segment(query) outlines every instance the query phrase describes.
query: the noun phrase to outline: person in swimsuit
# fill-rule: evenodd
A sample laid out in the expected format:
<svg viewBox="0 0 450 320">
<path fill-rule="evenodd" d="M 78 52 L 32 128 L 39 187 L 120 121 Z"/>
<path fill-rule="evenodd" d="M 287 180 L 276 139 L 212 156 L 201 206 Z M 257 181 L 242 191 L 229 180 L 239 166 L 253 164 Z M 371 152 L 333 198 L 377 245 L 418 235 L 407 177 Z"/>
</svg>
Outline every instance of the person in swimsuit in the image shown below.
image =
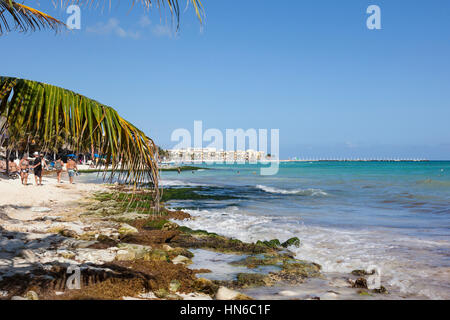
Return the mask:
<svg viewBox="0 0 450 320">
<path fill-rule="evenodd" d="M 10 158 L 9 165 L 9 175 L 12 177 L 17 177 L 19 174 L 19 169 L 16 163 L 11 159 Z"/>
<path fill-rule="evenodd" d="M 78 170 L 77 165 L 77 163 L 72 159 L 74 158 L 69 158 L 66 165 L 67 170 L 69 177 L 70 184 L 73 184 L 73 178 L 75 174 L 75 170 Z"/>
<path fill-rule="evenodd" d="M 28 186 L 27 182 L 29 171 L 29 162 L 25 154 L 24 154 L 22 158 L 19 163 L 21 180 L 22 184 L 26 186 L 27 184 Z"/>
<path fill-rule="evenodd" d="M 61 183 L 61 178 L 62 172 L 64 168 L 64 162 L 60 159 L 62 158 L 58 158 L 55 162 L 54 168 L 55 168 L 57 175 L 57 182 L 60 183 Z"/>
<path fill-rule="evenodd" d="M 42 187 L 42 171 L 46 166 L 46 164 L 44 160 L 43 159 L 42 155 L 38 155 L 40 154 L 37 152 L 34 153 L 35 158 L 33 162 L 33 165 L 35 180 L 36 185 L 41 185 Z M 38 181 L 38 177 L 39 179 L 39 184 Z"/>
</svg>

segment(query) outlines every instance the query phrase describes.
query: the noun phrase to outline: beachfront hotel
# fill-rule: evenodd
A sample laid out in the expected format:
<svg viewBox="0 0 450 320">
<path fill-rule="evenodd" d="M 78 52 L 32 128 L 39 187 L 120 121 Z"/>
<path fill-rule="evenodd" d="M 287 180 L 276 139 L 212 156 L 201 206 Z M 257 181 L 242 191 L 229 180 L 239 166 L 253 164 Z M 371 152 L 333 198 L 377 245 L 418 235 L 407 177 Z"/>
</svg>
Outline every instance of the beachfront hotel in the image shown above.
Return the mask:
<svg viewBox="0 0 450 320">
<path fill-rule="evenodd" d="M 190 161 L 206 161 L 204 162 L 213 161 L 232 161 L 236 162 L 240 161 L 244 161 L 248 162 L 265 160 L 266 156 L 265 152 L 261 151 L 251 150 L 253 149 L 230 151 L 218 150 L 215 148 L 186 148 L 184 149 L 174 149 L 168 150 L 169 158 L 166 160 L 171 161 L 183 162 Z"/>
</svg>

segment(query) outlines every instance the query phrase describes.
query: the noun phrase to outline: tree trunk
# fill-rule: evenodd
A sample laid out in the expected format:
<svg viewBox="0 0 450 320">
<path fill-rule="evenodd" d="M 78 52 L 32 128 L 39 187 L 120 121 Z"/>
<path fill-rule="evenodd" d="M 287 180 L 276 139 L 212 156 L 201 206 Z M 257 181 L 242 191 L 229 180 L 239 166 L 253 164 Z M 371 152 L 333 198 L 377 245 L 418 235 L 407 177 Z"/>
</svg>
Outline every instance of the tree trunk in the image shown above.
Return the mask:
<svg viewBox="0 0 450 320">
<path fill-rule="evenodd" d="M 8 178 L 9 176 L 9 165 L 10 151 L 8 148 L 6 151 L 6 174 Z"/>
</svg>

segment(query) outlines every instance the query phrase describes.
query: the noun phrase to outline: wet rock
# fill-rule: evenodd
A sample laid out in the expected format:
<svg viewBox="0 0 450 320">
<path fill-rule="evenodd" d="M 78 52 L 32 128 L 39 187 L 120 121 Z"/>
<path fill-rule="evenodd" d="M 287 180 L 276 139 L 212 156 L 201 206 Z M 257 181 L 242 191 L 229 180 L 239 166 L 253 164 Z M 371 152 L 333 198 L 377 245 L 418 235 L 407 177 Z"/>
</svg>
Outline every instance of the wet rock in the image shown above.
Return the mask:
<svg viewBox="0 0 450 320">
<path fill-rule="evenodd" d="M 115 260 L 116 258 L 117 252 L 117 248 L 114 249 L 116 250 L 108 249 L 99 250 L 87 249 L 80 249 L 76 251 L 76 255 L 75 260 L 85 262 L 97 263 L 101 264 L 107 262 L 111 262 Z"/>
<path fill-rule="evenodd" d="M 193 262 L 188 258 L 184 256 L 180 255 L 179 255 L 177 256 L 173 259 L 172 258 L 172 263 L 175 264 L 186 264 L 184 265 L 189 264 Z"/>
<path fill-rule="evenodd" d="M 195 280 L 194 284 L 194 288 L 198 291 L 212 296 L 213 295 L 218 291 L 219 287 L 219 286 L 212 281 L 208 279 L 204 278 L 199 278 Z"/>
<path fill-rule="evenodd" d="M 379 286 L 381 287 L 377 289 L 373 289 L 372 292 L 379 294 L 387 294 L 389 293 L 387 289 L 383 286 Z"/>
<path fill-rule="evenodd" d="M 182 300 L 180 299 L 182 298 L 177 295 L 171 293 L 167 290 L 163 288 L 157 289 L 154 293 L 157 297 L 161 299 L 176 300 Z"/>
<path fill-rule="evenodd" d="M 297 285 L 303 283 L 305 278 L 312 277 L 322 277 L 320 272 L 321 266 L 317 264 L 299 260 L 294 260 L 297 262 L 287 261 L 283 262 L 282 270 L 279 272 L 273 272 L 269 273 L 271 281 L 276 282 L 284 282 L 288 283 L 292 285 Z"/>
<path fill-rule="evenodd" d="M 139 232 L 136 228 L 129 225 L 125 223 L 123 223 L 118 230 L 119 234 L 124 236 L 126 235 L 135 234 Z"/>
<path fill-rule="evenodd" d="M 64 230 L 60 230 L 58 233 L 63 236 L 69 238 L 77 238 L 78 234 L 74 231 L 69 229 L 62 229 Z"/>
<path fill-rule="evenodd" d="M 167 253 L 163 250 L 155 249 L 153 250 L 144 256 L 144 260 L 151 261 L 169 261 L 169 259 Z"/>
<path fill-rule="evenodd" d="M 256 244 L 258 245 L 262 245 L 266 246 L 270 248 L 277 248 L 281 246 L 281 244 L 279 240 L 277 239 L 271 239 L 273 240 L 266 241 L 262 241 L 258 240 Z"/>
<path fill-rule="evenodd" d="M 117 251 L 116 259 L 119 261 L 127 261 L 134 260 L 136 257 L 135 252 L 131 250 L 122 250 L 124 249 Z"/>
<path fill-rule="evenodd" d="M 243 294 L 238 292 L 239 291 L 232 290 L 222 286 L 218 290 L 215 297 L 218 300 L 251 300 L 253 299 Z"/>
<path fill-rule="evenodd" d="M 372 275 L 376 272 L 373 270 L 370 272 L 365 271 L 367 270 L 361 270 L 357 269 L 359 270 L 354 270 L 350 273 L 353 275 L 360 277 L 368 275 Z"/>
<path fill-rule="evenodd" d="M 117 244 L 120 249 L 129 251 L 134 253 L 134 259 L 142 259 L 146 257 L 152 252 L 152 248 L 151 246 L 147 246 L 134 244 Z"/>
<path fill-rule="evenodd" d="M 282 247 L 286 248 L 290 246 L 300 247 L 300 242 L 299 238 L 295 237 L 291 238 L 281 244 Z"/>
<path fill-rule="evenodd" d="M 298 260 L 295 262 L 284 261 L 281 272 L 287 274 L 300 276 L 304 278 L 311 277 L 316 277 L 320 276 L 320 273 L 321 267 L 319 264 L 307 262 L 305 261 Z"/>
<path fill-rule="evenodd" d="M 178 229 L 179 226 L 175 223 L 169 221 L 167 222 L 162 226 L 161 230 L 166 231 L 170 231 Z"/>
<path fill-rule="evenodd" d="M 239 273 L 237 276 L 236 284 L 241 287 L 244 288 L 253 287 L 264 286 L 268 286 L 273 285 L 273 281 L 271 280 L 269 276 L 263 274 L 249 273 Z"/>
<path fill-rule="evenodd" d="M 188 250 L 184 248 L 176 247 L 178 248 L 174 248 L 167 253 L 169 253 L 171 257 L 175 257 L 179 255 L 185 256 L 186 257 L 190 259 L 192 259 L 194 256 L 194 254 Z"/>
<path fill-rule="evenodd" d="M 361 277 L 361 278 L 356 279 L 352 284 L 352 287 L 355 288 L 362 288 L 367 289 L 368 287 L 367 281 L 366 279 Z"/>
<path fill-rule="evenodd" d="M 195 249 L 200 248 L 218 251 L 218 252 L 233 253 L 240 253 L 238 254 L 246 253 L 253 254 L 272 253 L 278 250 L 264 245 L 251 243 L 245 243 L 237 239 L 231 239 L 199 230 L 183 231 L 185 227 L 181 227 L 177 230 L 182 232 L 171 240 L 171 245 L 187 248 Z"/>
<path fill-rule="evenodd" d="M 175 230 L 179 226 L 167 220 L 163 219 L 153 219 L 155 220 L 150 220 L 146 222 L 144 226 L 145 228 L 163 230 L 163 229 L 163 227 L 167 225 L 166 229 L 164 229 L 166 231 L 173 230 L 168 227 L 172 224 L 176 225 Z"/>
</svg>

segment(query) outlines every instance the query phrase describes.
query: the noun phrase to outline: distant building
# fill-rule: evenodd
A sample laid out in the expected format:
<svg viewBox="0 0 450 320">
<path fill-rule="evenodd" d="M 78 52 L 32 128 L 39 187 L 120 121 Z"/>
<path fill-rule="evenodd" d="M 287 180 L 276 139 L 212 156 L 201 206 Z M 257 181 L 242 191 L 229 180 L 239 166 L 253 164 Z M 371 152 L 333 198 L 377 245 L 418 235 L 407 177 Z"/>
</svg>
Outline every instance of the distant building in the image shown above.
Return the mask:
<svg viewBox="0 0 450 320">
<path fill-rule="evenodd" d="M 261 151 L 258 151 L 250 149 L 245 151 L 241 150 L 231 151 L 217 150 L 214 148 L 188 148 L 184 149 L 174 149 L 168 150 L 168 161 L 186 162 L 193 161 L 216 162 L 222 162 L 226 161 L 231 162 L 254 162 L 258 161 L 265 160 L 265 153 Z"/>
</svg>

